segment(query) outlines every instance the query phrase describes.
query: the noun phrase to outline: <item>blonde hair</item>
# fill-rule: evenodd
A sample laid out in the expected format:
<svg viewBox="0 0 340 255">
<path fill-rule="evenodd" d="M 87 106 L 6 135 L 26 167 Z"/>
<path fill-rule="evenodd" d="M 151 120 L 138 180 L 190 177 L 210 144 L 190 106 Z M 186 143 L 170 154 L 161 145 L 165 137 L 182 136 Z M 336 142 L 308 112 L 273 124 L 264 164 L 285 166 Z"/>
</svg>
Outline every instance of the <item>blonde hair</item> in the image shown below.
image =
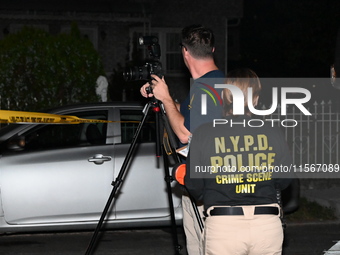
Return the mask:
<svg viewBox="0 0 340 255">
<path fill-rule="evenodd" d="M 226 81 L 225 79 L 226 84 L 234 85 L 241 89 L 243 93 L 244 97 L 244 112 L 248 115 L 252 115 L 248 107 L 248 88 L 252 88 L 252 100 L 254 107 L 256 104 L 262 88 L 260 81 L 257 75 L 253 70 L 246 68 L 241 69 L 237 69 L 232 71 L 227 74 Z M 226 115 L 233 115 L 233 98 L 232 94 L 229 89 L 224 89 L 223 94 L 224 110 Z"/>
</svg>

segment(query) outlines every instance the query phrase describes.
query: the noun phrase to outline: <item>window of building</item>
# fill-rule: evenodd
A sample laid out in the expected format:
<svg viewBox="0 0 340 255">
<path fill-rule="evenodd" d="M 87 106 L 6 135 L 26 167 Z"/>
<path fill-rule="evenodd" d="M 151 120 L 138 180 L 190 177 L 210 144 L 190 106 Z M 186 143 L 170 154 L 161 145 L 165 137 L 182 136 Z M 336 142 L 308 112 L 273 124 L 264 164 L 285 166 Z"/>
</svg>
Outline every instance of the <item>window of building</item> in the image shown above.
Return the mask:
<svg viewBox="0 0 340 255">
<path fill-rule="evenodd" d="M 182 71 L 185 67 L 182 56 L 180 44 L 181 40 L 181 36 L 180 33 L 166 33 L 165 48 L 166 60 L 167 74 L 174 74 Z"/>
</svg>

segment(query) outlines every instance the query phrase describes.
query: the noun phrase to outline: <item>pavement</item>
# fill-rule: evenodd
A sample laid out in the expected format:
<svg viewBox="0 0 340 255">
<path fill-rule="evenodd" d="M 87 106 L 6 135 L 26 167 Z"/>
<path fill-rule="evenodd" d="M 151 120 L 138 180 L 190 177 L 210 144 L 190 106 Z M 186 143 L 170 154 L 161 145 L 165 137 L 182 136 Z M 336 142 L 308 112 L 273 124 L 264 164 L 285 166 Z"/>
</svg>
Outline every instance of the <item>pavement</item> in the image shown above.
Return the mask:
<svg viewBox="0 0 340 255">
<path fill-rule="evenodd" d="M 314 188 L 312 187 L 308 189 L 302 189 L 300 195 L 301 197 L 305 197 L 308 201 L 313 201 L 325 207 L 332 208 L 335 210 L 335 213 L 338 219 L 340 219 L 340 187 L 329 187 L 331 188 L 326 187 L 322 188 L 320 187 Z"/>
<path fill-rule="evenodd" d="M 300 191 L 300 196 L 306 198 L 307 200 L 315 202 L 325 207 L 333 208 L 338 219 L 334 223 L 340 223 L 340 188 L 337 184 L 337 181 L 331 183 L 323 183 L 323 185 L 318 184 L 316 185 L 311 181 L 307 187 L 303 187 Z M 340 241 L 331 246 L 329 250 L 324 253 L 324 255 L 340 255 Z M 340 179 L 339 184 L 340 186 Z M 340 239 L 340 233 L 339 236 Z"/>
</svg>

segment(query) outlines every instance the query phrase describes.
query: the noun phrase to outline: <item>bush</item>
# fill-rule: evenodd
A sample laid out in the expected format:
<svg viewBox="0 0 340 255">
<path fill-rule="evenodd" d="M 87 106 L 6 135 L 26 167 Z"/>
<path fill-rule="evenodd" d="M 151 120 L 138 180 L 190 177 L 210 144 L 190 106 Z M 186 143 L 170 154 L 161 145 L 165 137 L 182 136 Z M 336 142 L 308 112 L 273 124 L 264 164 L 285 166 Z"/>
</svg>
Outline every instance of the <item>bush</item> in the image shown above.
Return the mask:
<svg viewBox="0 0 340 255">
<path fill-rule="evenodd" d="M 98 54 L 89 40 L 81 36 L 78 28 L 73 24 L 70 34 L 66 34 L 52 35 L 42 30 L 29 27 L 25 27 L 18 33 L 9 35 L 0 42 L 0 83 L 1 109 L 18 110 L 28 110 L 32 111 L 67 104 L 81 102 L 89 102 L 98 101 L 98 97 L 95 92 L 96 81 L 99 76 L 104 74 L 102 63 Z"/>
</svg>

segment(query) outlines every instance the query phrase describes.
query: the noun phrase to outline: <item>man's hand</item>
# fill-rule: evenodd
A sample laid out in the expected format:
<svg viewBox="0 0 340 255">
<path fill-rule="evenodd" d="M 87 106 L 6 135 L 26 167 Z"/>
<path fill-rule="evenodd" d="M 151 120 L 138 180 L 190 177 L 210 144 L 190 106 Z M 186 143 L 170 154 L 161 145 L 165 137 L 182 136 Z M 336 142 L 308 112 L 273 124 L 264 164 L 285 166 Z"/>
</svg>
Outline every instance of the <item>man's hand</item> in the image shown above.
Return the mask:
<svg viewBox="0 0 340 255">
<path fill-rule="evenodd" d="M 142 96 L 147 98 L 155 96 L 154 97 L 157 99 L 161 101 L 166 100 L 172 100 L 171 96 L 170 95 L 168 87 L 164 79 L 164 77 L 160 78 L 156 75 L 151 75 L 152 79 L 150 83 L 147 83 L 142 86 L 140 90 Z M 150 87 L 149 90 L 148 92 L 148 87 Z M 152 93 L 148 93 L 151 91 Z"/>
<path fill-rule="evenodd" d="M 162 102 L 169 120 L 171 127 L 176 135 L 180 141 L 184 144 L 188 143 L 188 138 L 190 134 L 188 130 L 184 125 L 184 117 L 180 112 L 179 105 L 174 101 L 170 95 L 168 87 L 164 79 L 164 77 L 160 78 L 156 75 L 151 75 L 152 78 L 151 85 L 148 83 L 144 84 L 140 89 L 141 95 L 147 98 L 155 96 L 154 97 Z M 146 89 L 150 85 L 152 93 L 148 93 Z"/>
<path fill-rule="evenodd" d="M 169 92 L 168 86 L 165 81 L 164 77 L 160 78 L 156 75 L 151 75 L 152 79 L 151 84 L 152 92 L 156 99 L 161 100 L 159 101 L 171 100 L 172 102 L 172 99 Z"/>
<path fill-rule="evenodd" d="M 155 96 L 152 94 L 154 93 L 148 93 L 147 88 L 152 85 L 149 84 L 151 83 L 147 83 L 143 85 L 140 90 L 142 96 L 146 98 L 151 97 Z"/>
</svg>

